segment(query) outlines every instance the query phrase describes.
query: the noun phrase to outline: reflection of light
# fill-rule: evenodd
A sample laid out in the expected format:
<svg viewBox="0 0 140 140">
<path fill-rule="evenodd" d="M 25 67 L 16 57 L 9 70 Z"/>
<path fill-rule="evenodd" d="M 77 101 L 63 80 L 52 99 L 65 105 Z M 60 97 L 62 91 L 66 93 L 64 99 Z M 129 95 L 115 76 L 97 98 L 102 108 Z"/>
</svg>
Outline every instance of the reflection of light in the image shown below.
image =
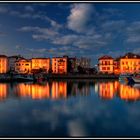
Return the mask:
<svg viewBox="0 0 140 140">
<path fill-rule="evenodd" d="M 31 85 L 31 89 L 32 89 L 31 95 L 33 99 L 40 99 L 49 98 L 50 94 L 49 85 L 48 84 L 44 86 L 36 85 Z"/>
<path fill-rule="evenodd" d="M 98 93 L 98 86 L 99 86 L 96 82 L 95 87 L 95 93 Z"/>
<path fill-rule="evenodd" d="M 27 84 L 29 85 L 23 84 L 18 84 L 16 90 L 17 88 L 17 92 L 20 96 L 25 97 L 31 97 L 33 99 L 41 99 L 48 98 L 50 93 L 48 82 L 45 86 L 34 84 Z"/>
<path fill-rule="evenodd" d="M 120 98 L 124 100 L 136 100 L 140 99 L 140 90 L 126 85 L 120 85 Z"/>
<path fill-rule="evenodd" d="M 68 97 L 67 96 L 67 83 L 65 82 L 53 82 L 52 85 L 52 98 L 54 99 L 63 97 L 64 98 Z"/>
<path fill-rule="evenodd" d="M 0 100 L 2 100 L 6 98 L 7 96 L 7 94 L 8 90 L 7 92 L 8 88 L 8 85 L 6 84 L 0 84 Z"/>
<path fill-rule="evenodd" d="M 113 82 L 109 82 L 107 83 L 100 83 L 99 86 L 99 96 L 103 98 L 104 99 L 112 99 L 114 97 L 115 91 L 115 87 Z"/>
</svg>

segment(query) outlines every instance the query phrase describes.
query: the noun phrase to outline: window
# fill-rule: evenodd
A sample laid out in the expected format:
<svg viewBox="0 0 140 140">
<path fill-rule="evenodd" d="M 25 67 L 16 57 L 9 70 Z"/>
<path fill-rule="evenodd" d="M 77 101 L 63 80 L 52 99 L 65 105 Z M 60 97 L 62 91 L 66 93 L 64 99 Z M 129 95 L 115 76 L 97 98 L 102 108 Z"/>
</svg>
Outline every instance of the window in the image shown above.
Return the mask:
<svg viewBox="0 0 140 140">
<path fill-rule="evenodd" d="M 106 67 L 102 67 L 102 70 L 106 70 Z"/>
<path fill-rule="evenodd" d="M 110 67 L 107 67 L 107 70 L 110 70 Z"/>
</svg>

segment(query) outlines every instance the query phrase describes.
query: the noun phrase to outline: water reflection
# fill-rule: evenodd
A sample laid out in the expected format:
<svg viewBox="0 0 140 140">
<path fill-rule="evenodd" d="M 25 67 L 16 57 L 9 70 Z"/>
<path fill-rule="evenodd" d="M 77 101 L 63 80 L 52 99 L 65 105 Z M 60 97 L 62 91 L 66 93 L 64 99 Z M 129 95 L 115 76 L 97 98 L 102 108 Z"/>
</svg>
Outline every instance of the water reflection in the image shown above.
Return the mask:
<svg viewBox="0 0 140 140">
<path fill-rule="evenodd" d="M 7 98 L 8 90 L 8 84 L 1 83 L 0 86 L 0 100 L 3 100 Z"/>
<path fill-rule="evenodd" d="M 102 99 L 113 100 L 111 99 L 118 98 L 119 96 L 120 99 L 128 101 L 135 101 L 140 99 L 140 85 L 136 85 L 132 86 L 122 84 L 117 81 L 100 82 L 86 81 L 50 81 L 52 82 L 41 83 L 43 84 L 33 83 L 22 83 L 14 84 L 13 86 L 9 86 L 9 84 L 5 83 L 1 83 L 0 86 L 0 100 L 4 100 L 4 99 L 8 98 L 8 94 L 13 94 L 20 98 L 42 99 L 64 99 L 68 98 L 72 96 L 86 96 L 97 93 L 96 94 Z"/>
</svg>

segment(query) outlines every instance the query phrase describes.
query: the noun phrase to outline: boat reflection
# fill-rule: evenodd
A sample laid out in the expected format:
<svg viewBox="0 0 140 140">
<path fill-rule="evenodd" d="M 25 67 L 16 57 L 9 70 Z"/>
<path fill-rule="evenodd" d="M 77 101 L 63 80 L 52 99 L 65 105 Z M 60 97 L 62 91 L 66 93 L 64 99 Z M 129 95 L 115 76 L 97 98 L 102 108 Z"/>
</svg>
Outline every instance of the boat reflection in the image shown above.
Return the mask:
<svg viewBox="0 0 140 140">
<path fill-rule="evenodd" d="M 111 100 L 119 97 L 120 99 L 128 101 L 133 101 L 140 100 L 140 86 L 139 84 L 131 86 L 122 84 L 117 81 L 100 82 L 86 81 L 52 81 L 50 82 L 45 82 L 44 84 L 32 83 L 18 83 L 11 86 L 8 85 L 10 84 L 4 83 L 0 83 L 0 100 L 3 100 L 9 97 L 11 97 L 15 96 L 19 98 L 30 98 L 35 100 L 44 99 L 54 99 L 52 100 L 61 99 L 66 99 L 71 97 L 80 96 L 88 96 L 96 92 L 101 99 Z M 92 90 L 94 89 L 95 91 Z M 12 96 L 7 96 L 10 95 Z"/>
</svg>

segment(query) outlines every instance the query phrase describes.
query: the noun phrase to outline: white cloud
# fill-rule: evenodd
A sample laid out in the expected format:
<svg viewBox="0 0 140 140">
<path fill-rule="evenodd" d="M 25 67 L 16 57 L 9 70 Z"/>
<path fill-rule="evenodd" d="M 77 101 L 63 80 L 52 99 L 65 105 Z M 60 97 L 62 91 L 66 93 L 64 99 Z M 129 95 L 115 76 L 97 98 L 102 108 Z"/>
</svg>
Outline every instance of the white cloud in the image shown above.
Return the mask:
<svg viewBox="0 0 140 140">
<path fill-rule="evenodd" d="M 91 19 L 91 17 L 93 10 L 94 10 L 92 5 L 90 4 L 74 4 L 72 7 L 71 12 L 70 10 L 70 14 L 67 19 L 68 21 L 68 28 L 79 33 L 80 32 L 85 32 L 87 28 L 87 25 Z"/>
<path fill-rule="evenodd" d="M 0 6 L 0 14 L 7 13 L 8 12 L 8 8 Z"/>
<path fill-rule="evenodd" d="M 122 31 L 122 30 L 125 26 L 125 20 L 109 20 L 107 21 L 101 25 L 102 29 L 106 31 L 118 31 L 116 32 L 121 31 Z"/>
<path fill-rule="evenodd" d="M 129 43 L 140 43 L 140 21 L 136 21 L 132 23 L 126 28 L 126 38 L 127 36 L 126 42 Z"/>
<path fill-rule="evenodd" d="M 30 12 L 34 12 L 34 8 L 32 6 L 28 5 L 26 6 L 25 7 L 25 11 Z"/>
</svg>

